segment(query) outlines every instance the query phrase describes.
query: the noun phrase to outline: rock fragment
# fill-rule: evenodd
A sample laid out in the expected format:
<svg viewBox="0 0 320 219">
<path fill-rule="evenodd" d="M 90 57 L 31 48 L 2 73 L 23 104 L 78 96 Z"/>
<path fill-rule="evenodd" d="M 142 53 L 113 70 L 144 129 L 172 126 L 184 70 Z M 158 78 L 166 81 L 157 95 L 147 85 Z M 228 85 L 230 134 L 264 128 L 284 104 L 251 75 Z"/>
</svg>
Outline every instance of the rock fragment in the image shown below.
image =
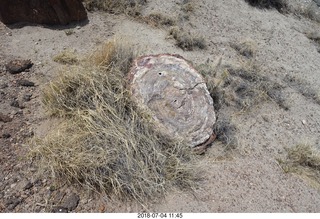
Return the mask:
<svg viewBox="0 0 320 219">
<path fill-rule="evenodd" d="M 0 121 L 5 123 L 13 121 L 11 120 L 13 119 L 8 116 L 9 115 L 4 115 L 4 114 L 0 112 Z"/>
<path fill-rule="evenodd" d="M 35 86 L 34 82 L 28 81 L 30 80 L 22 79 L 20 80 L 18 80 L 17 83 L 18 85 L 27 87 L 31 87 Z"/>
<path fill-rule="evenodd" d="M 32 64 L 31 60 L 13 60 L 11 61 L 5 65 L 7 71 L 12 74 L 17 74 L 22 72 L 26 70 L 27 69 L 31 68 L 33 66 L 33 62 Z"/>
</svg>

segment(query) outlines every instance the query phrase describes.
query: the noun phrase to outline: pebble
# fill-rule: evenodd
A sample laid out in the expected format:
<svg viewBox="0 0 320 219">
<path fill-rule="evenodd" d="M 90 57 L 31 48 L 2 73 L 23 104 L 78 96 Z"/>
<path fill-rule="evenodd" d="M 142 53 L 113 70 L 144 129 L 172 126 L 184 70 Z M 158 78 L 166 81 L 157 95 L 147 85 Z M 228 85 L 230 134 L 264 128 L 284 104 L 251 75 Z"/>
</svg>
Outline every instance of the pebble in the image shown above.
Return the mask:
<svg viewBox="0 0 320 219">
<path fill-rule="evenodd" d="M 5 115 L 0 112 L 0 121 L 4 122 L 4 123 L 9 122 L 13 121 L 12 120 L 11 116 L 9 116 Z"/>
<path fill-rule="evenodd" d="M 9 86 L 5 83 L 4 83 L 0 85 L 0 89 L 3 89 L 8 87 Z"/>
<path fill-rule="evenodd" d="M 20 80 L 18 80 L 17 83 L 18 85 L 27 87 L 31 87 L 35 86 L 34 82 L 28 81 L 30 80 L 22 79 Z"/>
<path fill-rule="evenodd" d="M 307 121 L 306 123 L 306 120 L 302 120 L 302 124 L 305 125 L 306 125 Z"/>
<path fill-rule="evenodd" d="M 7 139 L 11 137 L 11 134 L 9 133 L 3 133 L 1 137 L 5 139 Z"/>
<path fill-rule="evenodd" d="M 14 184 L 11 184 L 10 187 L 11 189 L 15 187 L 16 186 L 15 182 Z"/>
<path fill-rule="evenodd" d="M 26 183 L 26 184 L 23 188 L 23 190 L 27 190 L 33 187 L 33 183 L 31 183 L 30 181 Z"/>
<path fill-rule="evenodd" d="M 67 197 L 63 203 L 62 207 L 68 210 L 68 211 L 72 211 L 73 210 L 77 208 L 75 207 L 77 207 L 80 200 L 80 199 L 79 195 L 78 195 L 74 193 L 73 193 L 68 197 Z"/>
<path fill-rule="evenodd" d="M 23 96 L 23 100 L 27 102 L 31 100 L 32 94 L 26 94 Z"/>
<path fill-rule="evenodd" d="M 10 104 L 10 106 L 14 107 L 19 108 L 19 102 L 16 100 L 12 100 Z"/>
</svg>

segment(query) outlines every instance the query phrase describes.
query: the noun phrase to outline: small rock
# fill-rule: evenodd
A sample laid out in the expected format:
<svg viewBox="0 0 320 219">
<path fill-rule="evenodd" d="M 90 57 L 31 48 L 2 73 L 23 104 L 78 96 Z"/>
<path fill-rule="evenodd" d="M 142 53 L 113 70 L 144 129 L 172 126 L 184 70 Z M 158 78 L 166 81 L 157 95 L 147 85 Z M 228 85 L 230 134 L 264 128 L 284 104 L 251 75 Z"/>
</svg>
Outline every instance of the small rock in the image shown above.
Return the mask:
<svg viewBox="0 0 320 219">
<path fill-rule="evenodd" d="M 307 121 L 306 123 L 306 120 L 302 120 L 302 124 L 305 125 L 306 125 Z"/>
<path fill-rule="evenodd" d="M 19 102 L 17 100 L 13 100 L 10 104 L 10 106 L 18 108 L 20 108 Z"/>
<path fill-rule="evenodd" d="M 31 61 L 32 60 L 13 60 L 11 61 L 5 65 L 7 71 L 12 74 L 16 74 L 20 73 L 25 70 L 31 68 L 33 64 Z"/>
<path fill-rule="evenodd" d="M 22 79 L 20 80 L 18 80 L 17 83 L 18 85 L 27 87 L 31 87 L 35 86 L 34 82 L 28 81 L 30 80 Z"/>
<path fill-rule="evenodd" d="M 15 182 L 14 184 L 11 184 L 10 187 L 11 189 L 15 187 L 16 186 Z"/>
<path fill-rule="evenodd" d="M 13 121 L 12 120 L 12 118 L 8 117 L 10 116 L 5 115 L 0 112 L 0 121 L 4 122 L 5 123 Z"/>
<path fill-rule="evenodd" d="M 263 120 L 266 122 L 270 122 L 270 120 L 268 116 L 266 115 L 262 115 Z"/>
<path fill-rule="evenodd" d="M 78 195 L 74 193 L 73 193 L 68 197 L 66 198 L 62 205 L 62 207 L 68 210 L 68 211 L 72 211 L 73 210 L 77 208 L 75 207 L 77 207 L 80 200 L 80 199 L 79 195 Z"/>
<path fill-rule="evenodd" d="M 21 203 L 21 199 L 17 198 L 12 198 L 8 200 L 7 200 L 5 204 L 6 204 L 7 208 L 7 209 L 11 211 L 12 210 L 18 205 Z"/>
<path fill-rule="evenodd" d="M 31 100 L 32 94 L 26 94 L 23 96 L 23 100 L 27 102 Z"/>
<path fill-rule="evenodd" d="M 3 89 L 8 87 L 9 86 L 5 83 L 4 83 L 0 85 L 0 89 Z"/>
<path fill-rule="evenodd" d="M 23 190 L 27 190 L 32 188 L 33 186 L 33 182 L 32 184 L 29 180 L 23 188 Z"/>
<path fill-rule="evenodd" d="M 1 137 L 2 138 L 7 139 L 11 137 L 11 134 L 7 133 L 3 133 Z"/>
</svg>

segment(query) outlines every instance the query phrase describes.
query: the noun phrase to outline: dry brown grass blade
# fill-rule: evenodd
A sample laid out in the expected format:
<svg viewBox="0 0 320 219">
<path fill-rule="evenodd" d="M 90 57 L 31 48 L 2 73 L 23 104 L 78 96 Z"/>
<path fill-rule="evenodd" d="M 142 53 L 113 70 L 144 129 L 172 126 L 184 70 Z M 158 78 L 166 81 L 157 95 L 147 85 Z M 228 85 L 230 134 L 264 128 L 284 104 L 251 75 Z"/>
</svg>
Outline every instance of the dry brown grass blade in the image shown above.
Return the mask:
<svg viewBox="0 0 320 219">
<path fill-rule="evenodd" d="M 317 186 L 315 187 L 320 188 L 320 148 L 315 145 L 307 144 L 299 144 L 291 148 L 287 149 L 287 155 L 286 159 L 282 160 L 283 159 L 278 159 L 281 166 L 285 172 L 290 172 L 298 174 L 311 180 L 312 185 Z"/>
<path fill-rule="evenodd" d="M 84 4 L 87 10 L 91 11 L 94 10 L 101 10 L 106 11 L 110 13 L 116 14 L 123 13 L 127 14 L 131 16 L 135 16 L 140 15 L 140 12 L 143 5 L 146 4 L 146 0 L 83 0 Z"/>
</svg>

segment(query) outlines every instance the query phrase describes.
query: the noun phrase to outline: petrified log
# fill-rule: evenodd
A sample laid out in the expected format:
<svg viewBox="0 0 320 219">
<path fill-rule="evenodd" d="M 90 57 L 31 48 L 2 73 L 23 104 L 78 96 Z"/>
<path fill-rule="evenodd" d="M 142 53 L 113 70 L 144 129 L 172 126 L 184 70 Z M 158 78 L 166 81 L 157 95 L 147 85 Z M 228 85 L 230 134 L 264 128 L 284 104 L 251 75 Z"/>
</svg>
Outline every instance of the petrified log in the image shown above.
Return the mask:
<svg viewBox="0 0 320 219">
<path fill-rule="evenodd" d="M 130 89 L 134 100 L 142 107 L 150 111 L 161 131 L 170 136 L 183 138 L 189 146 L 194 147 L 199 145 L 207 141 L 213 133 L 213 126 L 216 120 L 212 99 L 208 91 L 203 78 L 187 61 L 180 56 L 176 55 L 160 54 L 162 55 L 153 55 L 140 57 L 134 61 L 134 65 L 129 73 Z"/>
<path fill-rule="evenodd" d="M 0 0 L 0 20 L 5 24 L 11 24 L 19 22 L 24 22 L 40 24 L 57 25 L 64 25 L 74 21 L 79 21 L 87 19 L 87 14 L 85 8 L 80 0 Z"/>
</svg>

